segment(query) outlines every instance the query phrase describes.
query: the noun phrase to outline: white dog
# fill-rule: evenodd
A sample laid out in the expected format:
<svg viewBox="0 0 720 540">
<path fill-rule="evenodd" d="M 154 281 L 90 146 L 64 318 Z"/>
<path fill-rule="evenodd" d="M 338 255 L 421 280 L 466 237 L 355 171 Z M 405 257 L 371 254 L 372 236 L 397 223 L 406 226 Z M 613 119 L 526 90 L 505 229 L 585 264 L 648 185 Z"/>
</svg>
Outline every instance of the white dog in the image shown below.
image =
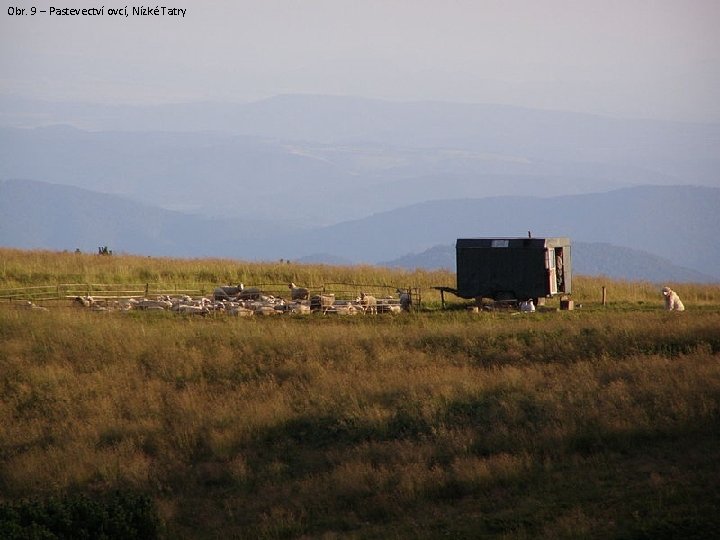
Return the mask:
<svg viewBox="0 0 720 540">
<path fill-rule="evenodd" d="M 669 311 L 684 311 L 685 308 L 677 293 L 668 287 L 664 287 L 662 290 L 665 302 L 665 309 Z"/>
</svg>

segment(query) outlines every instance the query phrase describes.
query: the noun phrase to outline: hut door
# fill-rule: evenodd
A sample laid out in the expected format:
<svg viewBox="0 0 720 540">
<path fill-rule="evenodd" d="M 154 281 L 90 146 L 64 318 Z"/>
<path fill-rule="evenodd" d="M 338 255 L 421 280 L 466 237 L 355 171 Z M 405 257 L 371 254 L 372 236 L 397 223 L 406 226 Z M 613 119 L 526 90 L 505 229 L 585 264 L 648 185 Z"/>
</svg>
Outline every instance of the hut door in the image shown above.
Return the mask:
<svg viewBox="0 0 720 540">
<path fill-rule="evenodd" d="M 548 289 L 551 295 L 557 293 L 557 283 L 555 261 L 556 263 L 555 254 L 555 249 L 546 249 L 545 253 L 546 259 L 546 263 L 548 283 Z"/>
<path fill-rule="evenodd" d="M 556 276 L 557 290 L 561 292 L 566 292 L 565 277 L 564 269 L 563 252 L 563 248 L 555 248 L 555 266 Z"/>
</svg>

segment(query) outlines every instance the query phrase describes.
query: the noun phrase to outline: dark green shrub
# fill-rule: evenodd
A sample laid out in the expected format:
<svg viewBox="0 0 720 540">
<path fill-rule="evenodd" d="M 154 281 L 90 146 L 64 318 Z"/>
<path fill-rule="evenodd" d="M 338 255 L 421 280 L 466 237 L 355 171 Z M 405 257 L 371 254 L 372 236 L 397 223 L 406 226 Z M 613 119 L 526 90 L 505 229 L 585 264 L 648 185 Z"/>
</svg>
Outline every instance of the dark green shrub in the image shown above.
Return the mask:
<svg viewBox="0 0 720 540">
<path fill-rule="evenodd" d="M 29 499 L 20 501 L 0 503 L 0 537 L 9 540 L 82 539 L 153 539 L 159 536 L 160 522 L 153 502 L 148 496 L 121 492 L 116 492 L 110 495 L 94 498 L 84 495 L 70 495 L 62 498 L 54 497 L 47 499 Z"/>
</svg>

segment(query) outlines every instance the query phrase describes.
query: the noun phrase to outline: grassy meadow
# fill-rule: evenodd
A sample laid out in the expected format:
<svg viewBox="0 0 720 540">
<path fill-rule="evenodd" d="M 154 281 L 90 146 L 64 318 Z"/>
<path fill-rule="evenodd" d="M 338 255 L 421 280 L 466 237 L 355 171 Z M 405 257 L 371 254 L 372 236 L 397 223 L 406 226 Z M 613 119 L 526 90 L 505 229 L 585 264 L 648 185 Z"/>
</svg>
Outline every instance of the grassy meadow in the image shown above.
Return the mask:
<svg viewBox="0 0 720 540">
<path fill-rule="evenodd" d="M 427 308 L 422 311 L 393 316 L 186 317 L 164 312 L 91 312 L 48 300 L 48 311 L 24 310 L 19 302 L 0 302 L 0 504 L 0 537 L 33 538 L 29 528 L 2 528 L 12 505 L 78 497 L 107 497 L 118 493 L 149 500 L 160 525 L 146 536 L 169 538 L 619 538 L 634 539 L 719 538 L 720 532 L 720 286 L 677 284 L 686 313 L 664 312 L 658 284 L 575 277 L 573 298 L 582 308 L 571 311 L 469 313 L 457 299 L 441 311 L 433 285 L 455 286 L 450 272 L 410 272 L 378 268 L 198 260 L 89 255 L 0 249 L 0 290 L 68 283 L 146 283 L 208 290 L 221 283 L 356 283 L 420 288 Z M 609 305 L 600 305 L 600 287 L 607 286 Z"/>
</svg>

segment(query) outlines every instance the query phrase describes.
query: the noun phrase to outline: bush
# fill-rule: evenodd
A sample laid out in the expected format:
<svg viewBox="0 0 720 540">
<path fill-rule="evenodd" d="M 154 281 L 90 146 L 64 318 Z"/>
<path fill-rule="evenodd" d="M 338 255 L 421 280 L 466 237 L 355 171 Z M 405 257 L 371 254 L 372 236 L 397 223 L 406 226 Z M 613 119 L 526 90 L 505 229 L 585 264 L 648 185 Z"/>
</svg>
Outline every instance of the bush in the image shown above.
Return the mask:
<svg viewBox="0 0 720 540">
<path fill-rule="evenodd" d="M 0 504 L 0 537 L 10 540 L 68 539 L 153 539 L 159 536 L 160 522 L 153 502 L 148 496 L 119 492 L 100 498 L 91 498 L 85 495 L 70 495 L 62 498 L 54 497 L 47 499 L 30 499 Z"/>
</svg>

